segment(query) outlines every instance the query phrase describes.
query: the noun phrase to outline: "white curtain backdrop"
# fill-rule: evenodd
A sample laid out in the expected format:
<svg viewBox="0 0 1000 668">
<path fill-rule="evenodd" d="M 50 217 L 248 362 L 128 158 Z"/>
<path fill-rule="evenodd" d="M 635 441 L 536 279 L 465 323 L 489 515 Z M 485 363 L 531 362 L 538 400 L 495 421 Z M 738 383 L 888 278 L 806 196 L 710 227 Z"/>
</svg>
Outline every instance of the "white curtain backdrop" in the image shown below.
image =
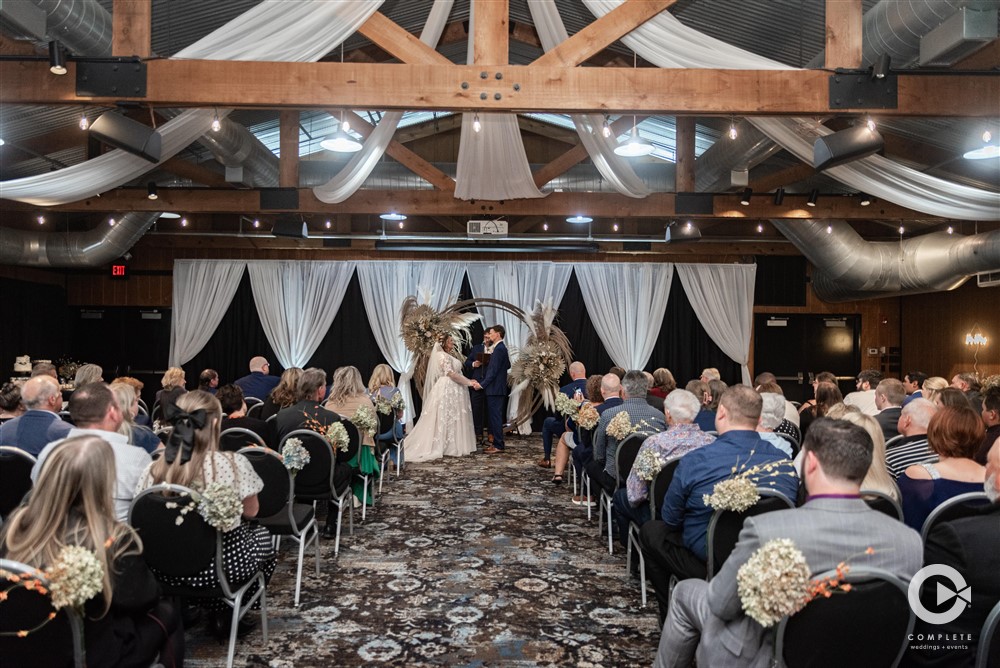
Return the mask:
<svg viewBox="0 0 1000 668">
<path fill-rule="evenodd" d="M 285 261 L 249 261 L 248 266 L 254 299 L 264 332 L 282 366 L 303 368 L 318 348 L 338 312 L 355 266 L 355 262 L 309 262 L 289 260 Z"/>
<path fill-rule="evenodd" d="M 533 262 L 474 262 L 467 265 L 467 273 L 472 291 L 474 296 L 498 299 L 513 304 L 530 314 L 538 302 L 551 304 L 557 309 L 562 300 L 574 265 L 567 263 Z M 489 307 L 479 307 L 479 311 L 484 317 L 484 328 L 494 324 L 502 324 L 506 330 L 505 340 L 512 362 L 517 358 L 519 349 L 525 342 L 531 331 L 519 319 L 504 311 Z M 512 391 L 509 399 L 507 413 L 509 418 L 517 415 L 521 391 Z M 522 424 L 518 430 L 523 434 L 531 433 L 531 424 Z"/>
<path fill-rule="evenodd" d="M 1000 193 L 973 188 L 924 174 L 906 166 L 878 156 L 871 156 L 823 172 L 829 176 L 863 192 L 870 193 L 893 203 L 932 215 L 965 220 L 1000 220 Z M 655 65 L 666 68 L 758 69 L 764 70 L 797 69 L 746 51 L 685 26 L 668 11 L 664 11 L 622 38 L 624 44 Z M 833 132 L 814 119 L 789 117 L 748 117 L 749 121 L 763 133 L 808 164 L 812 164 L 812 143 L 815 138 Z M 587 8 L 600 18 L 620 5 L 623 0 L 582 0 Z"/>
<path fill-rule="evenodd" d="M 575 270 L 588 313 L 606 350 L 615 364 L 629 370 L 643 370 L 648 362 L 656 342 L 663 321 L 673 276 L 673 264 L 584 262 L 577 265 Z"/>
<path fill-rule="evenodd" d="M 393 137 L 403 112 L 384 112 L 376 128 L 364 142 L 362 150 L 355 154 L 336 176 L 324 185 L 315 187 L 313 191 L 317 199 L 326 203 L 339 203 L 353 195 L 366 179 L 382 157 Z M 436 0 L 421 33 L 421 41 L 432 47 L 437 45 L 452 8 L 454 0 Z"/>
<path fill-rule="evenodd" d="M 356 31 L 381 5 L 384 0 L 298 0 L 294 3 L 283 0 L 266 0 L 175 55 L 174 59 L 193 59 L 310 62 L 318 60 Z M 0 198 L 17 200 L 40 206 L 50 206 L 80 200 L 122 185 L 155 168 L 156 164 L 122 150 L 117 149 L 91 160 L 49 173 L 0 182 Z M 162 141 L 161 164 L 189 145 L 199 136 L 210 131 L 215 109 L 190 109 L 158 128 Z M 218 109 L 219 118 L 224 118 L 230 110 Z"/>
<path fill-rule="evenodd" d="M 380 350 L 390 366 L 400 374 L 398 385 L 407 406 L 405 419 L 409 425 L 413 421 L 413 401 L 410 389 L 410 381 L 414 372 L 414 357 L 404 344 L 401 336 L 400 308 L 405 297 L 412 295 L 440 311 L 456 300 L 461 289 L 464 266 L 457 262 L 412 261 L 392 262 L 362 261 L 357 263 L 358 277 L 368 320 Z"/>
<path fill-rule="evenodd" d="M 754 292 L 756 264 L 677 264 L 676 268 L 683 287 L 699 321 L 716 345 L 732 359 L 741 365 L 743 384 L 751 385 L 751 379 L 748 368 L 749 350 L 753 319 Z"/>
<path fill-rule="evenodd" d="M 180 366 L 192 359 L 203 349 L 215 331 L 228 309 L 237 290 L 246 265 L 245 260 L 174 260 L 171 332 L 169 366 Z"/>
</svg>

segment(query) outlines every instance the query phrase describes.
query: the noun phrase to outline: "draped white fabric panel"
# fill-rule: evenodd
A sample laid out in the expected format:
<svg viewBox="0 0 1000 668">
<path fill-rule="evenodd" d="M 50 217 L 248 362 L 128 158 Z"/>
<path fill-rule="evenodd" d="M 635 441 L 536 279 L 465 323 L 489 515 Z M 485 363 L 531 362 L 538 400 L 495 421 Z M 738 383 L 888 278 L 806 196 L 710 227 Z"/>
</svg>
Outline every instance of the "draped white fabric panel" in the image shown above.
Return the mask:
<svg viewBox="0 0 1000 668">
<path fill-rule="evenodd" d="M 653 264 L 584 262 L 577 265 L 575 269 L 587 311 L 604 346 L 615 364 L 627 369 L 643 369 L 648 362 L 657 339 L 664 317 L 673 275 L 673 265 L 669 263 Z"/>
<path fill-rule="evenodd" d="M 528 262 L 474 262 L 467 265 L 467 274 L 474 297 L 493 298 L 513 304 L 530 314 L 538 302 L 549 303 L 557 308 L 562 300 L 574 266 L 568 263 Z M 512 363 L 517 357 L 519 348 L 524 345 L 531 331 L 515 316 L 498 309 L 480 306 L 478 310 L 483 315 L 485 328 L 495 324 L 502 324 L 506 330 L 505 343 L 509 350 Z M 508 418 L 517 415 L 521 391 L 512 391 L 508 403 Z M 527 434 L 532 430 L 530 424 L 521 424 L 520 433 Z"/>
<path fill-rule="evenodd" d="M 253 60 L 262 61 L 316 61 L 357 30 L 381 5 L 384 0 L 299 0 L 293 3 L 282 0 L 265 1 L 175 55 L 176 59 Z M 119 186 L 155 168 L 156 164 L 117 148 L 97 158 L 50 173 L 0 182 L 0 197 L 43 206 L 50 206 L 80 200 Z M 161 163 L 172 157 L 210 129 L 215 109 L 190 109 L 157 129 L 162 138 Z M 230 111 L 219 109 L 219 117 L 224 117 Z"/>
<path fill-rule="evenodd" d="M 251 261 L 247 263 L 255 302 L 265 334 L 283 368 L 304 367 L 318 348 L 338 312 L 355 266 L 355 262 L 306 262 L 290 261 Z"/>
<path fill-rule="evenodd" d="M 749 350 L 753 319 L 753 307 L 756 264 L 677 264 L 676 268 L 684 290 L 700 322 L 708 334 L 720 349 L 741 365 L 743 384 L 751 385 L 751 380 L 748 368 Z"/>
<path fill-rule="evenodd" d="M 203 349 L 215 331 L 228 309 L 237 290 L 247 263 L 243 260 L 174 260 L 171 332 L 169 366 L 180 366 L 192 359 Z"/>
<path fill-rule="evenodd" d="M 1000 220 L 1000 194 L 973 188 L 928 175 L 882 157 L 872 156 L 824 171 L 831 177 L 863 192 L 870 193 L 899 205 L 932 215 L 967 220 Z M 660 67 L 671 68 L 751 69 L 797 69 L 745 51 L 686 26 L 665 10 L 621 39 L 624 43 L 644 58 Z M 805 162 L 812 164 L 812 141 L 817 137 L 832 132 L 817 121 L 808 118 L 750 117 L 749 121 L 773 140 Z M 621 4 L 623 0 L 582 0 L 596 17 L 601 17 Z"/>
<path fill-rule="evenodd" d="M 571 118 L 575 124 L 577 132 L 588 154 L 601 174 L 618 193 L 628 196 L 639 198 L 647 196 L 650 191 L 644 182 L 635 173 L 628 161 L 614 153 L 616 137 L 603 137 L 602 131 L 604 119 L 600 114 L 572 114 Z M 569 37 L 553 0 L 536 0 L 528 4 L 543 49 L 547 52 Z"/>
<path fill-rule="evenodd" d="M 375 129 L 364 142 L 362 150 L 355 154 L 338 174 L 327 183 L 312 189 L 318 200 L 327 203 L 339 203 L 353 195 L 366 179 L 382 157 L 393 137 L 399 122 L 403 116 L 403 112 L 385 112 Z M 421 41 L 434 48 L 439 40 L 455 0 L 435 0 L 421 34 Z"/>
<path fill-rule="evenodd" d="M 465 269 L 463 265 L 457 262 L 412 261 L 392 262 L 361 261 L 357 263 L 358 276 L 366 313 L 378 346 L 389 365 L 400 374 L 398 386 L 407 405 L 406 420 L 410 425 L 413 415 L 413 404 L 410 383 L 414 370 L 412 353 L 405 347 L 401 335 L 400 307 L 407 296 L 415 295 L 440 310 L 456 300 L 459 294 Z M 421 298 L 429 294 L 429 301 Z"/>
</svg>

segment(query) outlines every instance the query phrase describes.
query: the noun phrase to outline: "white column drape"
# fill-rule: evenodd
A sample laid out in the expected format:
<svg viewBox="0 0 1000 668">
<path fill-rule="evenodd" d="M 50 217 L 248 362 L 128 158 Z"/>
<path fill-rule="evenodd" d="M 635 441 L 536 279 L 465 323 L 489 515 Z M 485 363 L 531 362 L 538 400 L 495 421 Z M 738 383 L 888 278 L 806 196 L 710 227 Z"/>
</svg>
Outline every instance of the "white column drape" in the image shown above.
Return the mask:
<svg viewBox="0 0 1000 668">
<path fill-rule="evenodd" d="M 465 266 L 456 262 L 411 261 L 393 262 L 362 261 L 357 263 L 358 276 L 367 317 L 380 350 L 391 367 L 400 374 L 398 385 L 407 406 L 405 419 L 409 425 L 413 417 L 413 402 L 410 387 L 410 381 L 414 372 L 412 353 L 405 347 L 401 335 L 400 307 L 407 296 L 413 295 L 428 303 L 437 310 L 442 310 L 459 296 Z"/>
<path fill-rule="evenodd" d="M 753 318 L 754 289 L 756 269 L 755 264 L 677 264 L 676 268 L 683 287 L 695 313 L 705 330 L 718 347 L 732 359 L 741 365 L 743 384 L 751 385 L 748 367 L 749 351 Z"/>
<path fill-rule="evenodd" d="M 173 290 L 169 366 L 180 366 L 194 358 L 204 347 L 214 333 L 228 309 L 237 290 L 246 265 L 245 260 L 175 260 L 173 274 Z"/>
<path fill-rule="evenodd" d="M 572 271 L 572 265 L 567 263 L 533 262 L 529 263 L 501 262 L 492 263 L 475 262 L 467 264 L 467 274 L 474 297 L 493 298 L 508 302 L 530 314 L 538 302 L 549 303 L 557 308 L 562 300 Z M 506 332 L 505 340 L 512 362 L 517 358 L 519 348 L 523 346 L 531 331 L 519 319 L 504 311 L 488 307 L 478 307 L 484 318 L 484 328 L 494 324 L 502 324 Z M 512 391 L 508 403 L 508 418 L 517 415 L 521 391 Z M 522 424 L 518 430 L 523 434 L 531 434 L 531 424 Z"/>
<path fill-rule="evenodd" d="M 663 322 L 673 276 L 673 265 L 669 263 L 609 263 L 587 262 L 578 264 L 575 269 L 587 311 L 607 352 L 615 364 L 629 370 L 643 370 L 649 360 Z"/>
<path fill-rule="evenodd" d="M 319 200 L 328 203 L 339 203 L 353 195 L 366 179 L 382 157 L 393 137 L 399 122 L 403 116 L 403 112 L 384 112 L 375 129 L 364 142 L 362 150 L 356 153 L 342 169 L 327 183 L 314 188 L 313 192 Z M 420 40 L 433 48 L 438 42 L 449 17 L 454 0 L 435 0 L 421 33 Z"/>
<path fill-rule="evenodd" d="M 357 30 L 381 5 L 384 0 L 296 0 L 266 0 L 176 54 L 173 59 L 239 60 L 300 62 L 317 61 Z M 209 131 L 216 111 L 212 109 L 192 109 L 183 112 L 157 129 L 162 139 L 161 163 L 156 164 L 118 148 L 96 158 L 54 172 L 0 182 L 0 197 L 43 206 L 51 206 L 80 200 L 119 186 L 155 168 L 188 146 L 199 136 Z M 225 117 L 232 110 L 218 109 L 219 118 Z"/>
<path fill-rule="evenodd" d="M 285 368 L 304 367 L 318 348 L 338 312 L 355 266 L 355 262 L 253 261 L 247 263 L 255 302 L 262 326 L 279 362 Z"/>
</svg>

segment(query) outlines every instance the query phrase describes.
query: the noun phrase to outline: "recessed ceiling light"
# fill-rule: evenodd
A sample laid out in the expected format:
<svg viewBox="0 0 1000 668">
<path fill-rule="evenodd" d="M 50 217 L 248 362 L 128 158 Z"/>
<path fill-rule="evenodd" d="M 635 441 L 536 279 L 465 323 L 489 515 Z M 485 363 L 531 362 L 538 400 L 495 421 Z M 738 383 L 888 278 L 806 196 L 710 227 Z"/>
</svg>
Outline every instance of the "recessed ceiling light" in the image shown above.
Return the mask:
<svg viewBox="0 0 1000 668">
<path fill-rule="evenodd" d="M 566 221 L 570 223 L 577 224 L 583 224 L 592 222 L 593 219 L 590 217 L 578 214 L 567 218 Z"/>
</svg>

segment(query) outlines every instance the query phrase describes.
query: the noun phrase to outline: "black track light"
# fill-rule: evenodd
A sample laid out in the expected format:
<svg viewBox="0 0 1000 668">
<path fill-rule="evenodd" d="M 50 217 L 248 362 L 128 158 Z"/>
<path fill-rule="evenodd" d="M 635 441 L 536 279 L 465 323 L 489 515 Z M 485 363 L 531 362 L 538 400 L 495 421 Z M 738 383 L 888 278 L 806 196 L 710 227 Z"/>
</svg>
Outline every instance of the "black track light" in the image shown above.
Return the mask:
<svg viewBox="0 0 1000 668">
<path fill-rule="evenodd" d="M 807 202 L 807 206 L 811 207 L 815 207 L 818 200 L 819 194 L 818 189 L 813 189 L 810 193 Z"/>
<path fill-rule="evenodd" d="M 750 203 L 753 191 L 748 187 L 743 190 L 740 201 L 741 205 L 748 206 Z"/>
<path fill-rule="evenodd" d="M 155 182 L 150 181 L 147 185 L 147 195 L 148 199 L 153 200 L 158 199 L 157 186 Z"/>
<path fill-rule="evenodd" d="M 65 75 L 67 72 L 64 50 L 58 40 L 49 42 L 50 73 L 57 75 Z"/>
<path fill-rule="evenodd" d="M 773 201 L 775 205 L 781 205 L 783 201 L 784 195 L 785 193 L 784 188 L 779 187 L 776 191 L 774 197 Z"/>
<path fill-rule="evenodd" d="M 870 206 L 873 200 L 871 196 L 865 193 L 859 193 L 859 203 L 861 207 Z"/>
<path fill-rule="evenodd" d="M 891 57 L 888 53 L 884 52 L 873 62 L 871 70 L 871 78 L 877 80 L 883 79 L 890 73 Z"/>
</svg>

